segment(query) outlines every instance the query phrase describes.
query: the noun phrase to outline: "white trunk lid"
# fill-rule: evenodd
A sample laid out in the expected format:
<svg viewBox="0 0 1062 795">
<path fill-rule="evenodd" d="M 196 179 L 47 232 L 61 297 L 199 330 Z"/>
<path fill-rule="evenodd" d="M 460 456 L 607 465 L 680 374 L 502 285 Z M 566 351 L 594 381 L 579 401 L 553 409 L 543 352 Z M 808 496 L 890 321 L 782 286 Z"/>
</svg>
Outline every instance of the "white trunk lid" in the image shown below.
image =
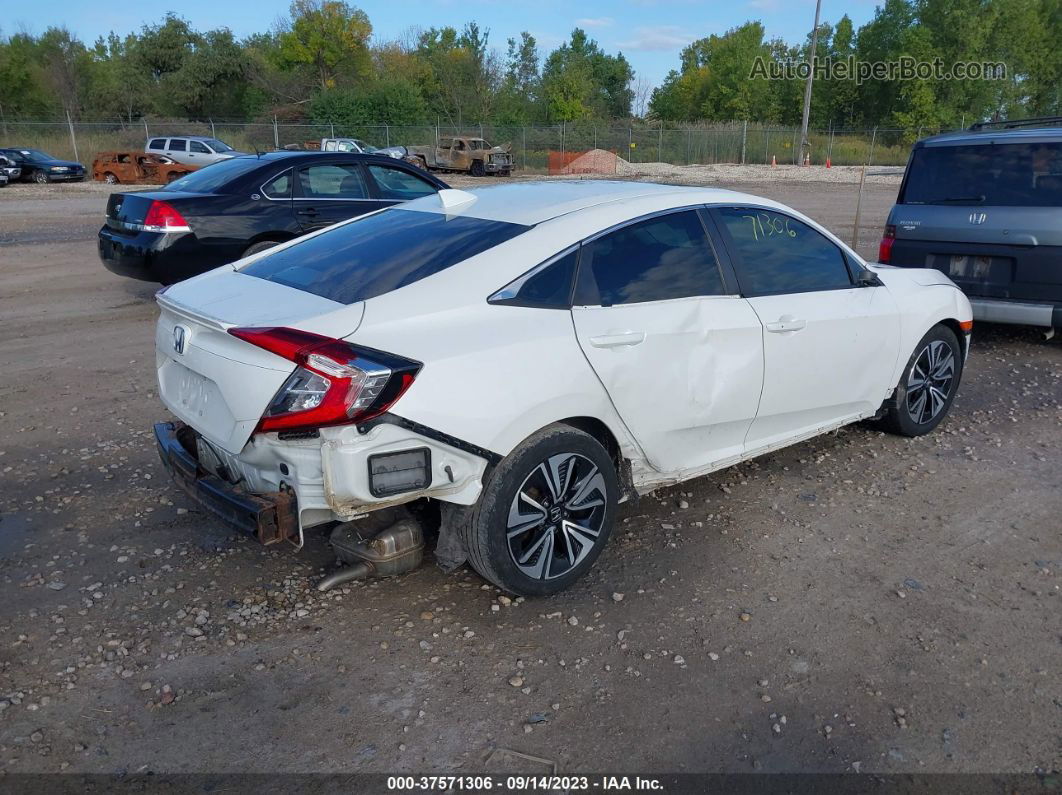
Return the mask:
<svg viewBox="0 0 1062 795">
<path fill-rule="evenodd" d="M 170 287 L 157 298 L 161 310 L 156 333 L 156 362 L 160 396 L 167 408 L 178 418 L 193 427 L 209 441 L 236 455 L 242 450 L 272 398 L 295 367 L 294 363 L 226 333 L 230 327 L 291 327 L 335 338 L 347 337 L 359 327 L 365 304 L 345 305 L 296 289 L 223 268 Z"/>
</svg>

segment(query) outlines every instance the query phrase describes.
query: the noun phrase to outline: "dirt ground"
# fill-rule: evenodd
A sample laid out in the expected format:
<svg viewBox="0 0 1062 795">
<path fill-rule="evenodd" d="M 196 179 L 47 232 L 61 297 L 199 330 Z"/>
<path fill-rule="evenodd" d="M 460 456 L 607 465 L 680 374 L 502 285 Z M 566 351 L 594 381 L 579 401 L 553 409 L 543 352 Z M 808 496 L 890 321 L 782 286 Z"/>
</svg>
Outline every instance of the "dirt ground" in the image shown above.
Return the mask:
<svg viewBox="0 0 1062 795">
<path fill-rule="evenodd" d="M 492 749 L 509 749 L 554 761 L 559 772 L 1025 772 L 1059 767 L 1062 744 L 1062 527 L 1062 345 L 1028 329 L 979 326 L 962 387 L 950 418 L 930 437 L 907 441 L 858 425 L 625 505 L 609 547 L 592 573 L 565 594 L 547 600 L 509 601 L 468 570 L 445 576 L 430 561 L 408 576 L 318 594 L 312 586 L 333 563 L 323 538 L 313 535 L 303 553 L 263 547 L 221 529 L 171 485 L 155 453 L 150 425 L 167 415 L 155 394 L 152 285 L 114 277 L 100 266 L 94 248 L 108 189 L 93 184 L 0 189 L 0 753 L 2 772 L 475 772 L 492 769 L 549 772 L 528 760 L 486 761 Z M 855 206 L 855 184 L 784 180 L 754 169 L 739 187 L 790 203 L 850 239 Z M 861 252 L 872 255 L 898 180 L 870 182 L 864 199 Z"/>
</svg>

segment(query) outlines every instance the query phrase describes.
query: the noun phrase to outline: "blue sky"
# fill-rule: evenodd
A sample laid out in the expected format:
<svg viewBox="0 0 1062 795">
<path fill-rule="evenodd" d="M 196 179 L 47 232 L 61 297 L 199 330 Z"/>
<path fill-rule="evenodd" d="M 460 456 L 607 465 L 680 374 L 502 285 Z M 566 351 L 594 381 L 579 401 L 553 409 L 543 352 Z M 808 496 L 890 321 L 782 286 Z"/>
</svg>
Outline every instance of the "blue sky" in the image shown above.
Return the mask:
<svg viewBox="0 0 1062 795">
<path fill-rule="evenodd" d="M 374 35 L 383 40 L 399 39 L 412 26 L 462 25 L 471 19 L 490 30 L 491 45 L 504 52 L 506 39 L 526 30 L 534 34 L 544 54 L 565 40 L 573 27 L 581 26 L 609 52 L 621 50 L 635 68 L 637 76 L 657 85 L 671 68 L 677 67 L 679 50 L 690 41 L 758 18 L 765 26 L 768 37 L 779 36 L 791 42 L 800 41 L 813 26 L 814 0 L 735 0 L 731 2 L 696 2 L 689 0 L 589 0 L 568 3 L 561 0 L 390 0 L 367 0 L 351 3 L 365 10 L 374 26 Z M 89 43 L 112 29 L 122 34 L 157 21 L 171 8 L 200 29 L 228 26 L 238 37 L 272 27 L 278 19 L 286 18 L 290 0 L 193 0 L 128 3 L 106 3 L 89 0 L 53 0 L 28 12 L 29 5 L 14 6 L 5 15 L 4 34 L 24 29 L 39 34 L 50 25 L 64 25 Z M 823 0 L 822 19 L 833 23 L 847 12 L 858 27 L 872 17 L 875 3 L 871 0 Z"/>
</svg>

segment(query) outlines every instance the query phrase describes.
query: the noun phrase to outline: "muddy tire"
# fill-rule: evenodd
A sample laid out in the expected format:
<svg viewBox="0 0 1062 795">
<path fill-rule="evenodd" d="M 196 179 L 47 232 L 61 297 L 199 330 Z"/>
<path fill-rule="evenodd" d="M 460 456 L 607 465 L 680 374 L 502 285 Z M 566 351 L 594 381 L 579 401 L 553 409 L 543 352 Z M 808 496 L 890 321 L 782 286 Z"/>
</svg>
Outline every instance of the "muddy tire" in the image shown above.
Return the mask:
<svg viewBox="0 0 1062 795">
<path fill-rule="evenodd" d="M 902 373 L 892 398 L 888 401 L 882 423 L 885 429 L 898 435 L 913 437 L 927 434 L 937 427 L 947 414 L 957 394 L 963 367 L 962 347 L 954 332 L 942 325 L 936 325 L 917 344 Z"/>
<path fill-rule="evenodd" d="M 568 425 L 554 424 L 532 435 L 497 465 L 491 474 L 478 503 L 473 507 L 461 527 L 471 566 L 483 577 L 509 593 L 526 596 L 546 596 L 566 589 L 592 567 L 610 536 L 620 491 L 614 464 L 607 450 L 593 437 Z"/>
<path fill-rule="evenodd" d="M 471 165 L 470 174 L 475 177 L 484 177 L 486 173 L 483 161 L 481 160 L 474 160 Z"/>
<path fill-rule="evenodd" d="M 116 175 L 110 172 L 106 172 L 104 175 L 104 182 L 108 184 L 119 184 L 120 181 Z"/>
</svg>

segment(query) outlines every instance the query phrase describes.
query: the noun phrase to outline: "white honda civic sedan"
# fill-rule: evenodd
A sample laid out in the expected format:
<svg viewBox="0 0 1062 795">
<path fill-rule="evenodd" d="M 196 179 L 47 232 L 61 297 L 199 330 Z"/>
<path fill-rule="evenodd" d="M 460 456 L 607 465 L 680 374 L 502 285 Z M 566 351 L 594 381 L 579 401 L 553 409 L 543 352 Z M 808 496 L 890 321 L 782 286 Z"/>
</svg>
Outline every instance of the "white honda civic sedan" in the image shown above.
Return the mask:
<svg viewBox="0 0 1062 795">
<path fill-rule="evenodd" d="M 155 426 L 161 457 L 179 483 L 221 518 L 269 543 L 288 540 L 300 547 L 305 529 L 426 498 L 439 502 L 442 518 L 437 558 L 452 567 L 467 560 L 482 576 L 511 593 L 542 596 L 566 588 L 594 564 L 612 529 L 617 503 L 870 417 L 907 437 L 928 433 L 943 419 L 956 395 L 972 332 L 972 307 L 941 272 L 868 265 L 839 239 L 806 217 L 774 201 L 724 190 L 628 182 L 553 181 L 510 184 L 465 192 L 450 190 L 354 219 L 172 286 L 158 295 L 157 367 L 161 398 L 177 420 Z"/>
</svg>

